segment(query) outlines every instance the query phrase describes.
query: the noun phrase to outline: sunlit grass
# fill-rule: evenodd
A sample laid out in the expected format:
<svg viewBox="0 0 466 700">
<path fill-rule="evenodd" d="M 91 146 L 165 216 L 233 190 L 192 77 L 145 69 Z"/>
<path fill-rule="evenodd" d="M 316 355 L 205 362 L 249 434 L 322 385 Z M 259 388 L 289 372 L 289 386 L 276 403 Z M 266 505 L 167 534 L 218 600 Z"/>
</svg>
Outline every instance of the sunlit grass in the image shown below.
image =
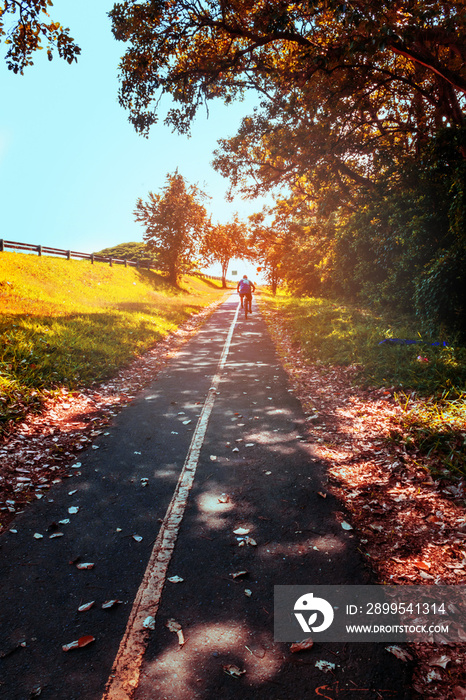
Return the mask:
<svg viewBox="0 0 466 700">
<path fill-rule="evenodd" d="M 63 387 L 71 389 L 92 384 L 114 375 L 118 369 L 151 347 L 161 338 L 173 330 L 191 314 L 199 311 L 223 294 L 218 284 L 194 278 L 184 278 L 180 289 L 169 285 L 162 275 L 133 268 L 113 267 L 102 264 L 91 265 L 89 261 L 73 261 L 8 253 L 0 253 L 0 431 L 10 421 L 18 421 L 30 410 L 39 407 L 50 390 Z"/>
<path fill-rule="evenodd" d="M 453 339 L 441 339 L 422 336 L 413 318 L 391 318 L 346 304 L 312 297 L 296 298 L 282 293 L 275 297 L 264 295 L 264 300 L 284 316 L 291 329 L 293 339 L 309 361 L 326 365 L 352 366 L 356 369 L 355 378 L 363 386 L 392 389 L 404 411 L 403 425 L 408 434 L 407 441 L 426 455 L 440 457 L 446 467 L 454 471 L 466 474 L 466 348 L 457 345 Z M 388 338 L 410 339 L 423 342 L 413 345 L 393 345 L 380 342 Z M 438 340 L 446 341 L 448 347 L 431 345 Z"/>
</svg>

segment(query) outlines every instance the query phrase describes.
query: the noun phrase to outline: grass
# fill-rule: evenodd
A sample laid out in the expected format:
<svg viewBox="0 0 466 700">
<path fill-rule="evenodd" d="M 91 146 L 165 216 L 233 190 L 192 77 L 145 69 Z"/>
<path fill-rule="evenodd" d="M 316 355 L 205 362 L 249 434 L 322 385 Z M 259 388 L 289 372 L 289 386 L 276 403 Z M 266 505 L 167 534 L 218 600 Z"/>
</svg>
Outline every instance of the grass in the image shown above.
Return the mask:
<svg viewBox="0 0 466 700">
<path fill-rule="evenodd" d="M 46 397 L 55 389 L 66 387 L 71 390 L 93 384 L 111 376 L 132 359 L 150 348 L 161 338 L 173 330 L 191 314 L 199 311 L 222 295 L 220 284 L 191 277 L 184 278 L 180 288 L 173 287 L 158 273 L 103 264 L 11 253 L 0 253 L 0 434 L 24 417 L 28 411 L 39 409 Z"/>
<path fill-rule="evenodd" d="M 403 425 L 406 441 L 425 456 L 441 462 L 446 469 L 458 474 L 466 475 L 466 349 L 449 340 L 423 336 L 412 318 L 391 318 L 349 305 L 319 298 L 295 298 L 282 293 L 275 297 L 263 295 L 264 300 L 284 316 L 292 331 L 293 340 L 298 344 L 309 361 L 326 365 L 354 366 L 356 381 L 364 386 L 391 389 L 403 410 Z M 388 338 L 414 339 L 422 342 L 415 345 L 393 345 L 379 342 Z M 447 347 L 430 345 L 439 340 L 446 341 Z"/>
</svg>

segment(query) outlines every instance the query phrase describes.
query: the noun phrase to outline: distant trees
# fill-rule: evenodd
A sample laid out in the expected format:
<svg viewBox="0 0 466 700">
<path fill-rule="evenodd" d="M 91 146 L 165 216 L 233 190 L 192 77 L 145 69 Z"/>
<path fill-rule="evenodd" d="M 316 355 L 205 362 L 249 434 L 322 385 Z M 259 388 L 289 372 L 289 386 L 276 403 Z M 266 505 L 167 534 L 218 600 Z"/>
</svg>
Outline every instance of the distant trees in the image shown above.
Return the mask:
<svg viewBox="0 0 466 700">
<path fill-rule="evenodd" d="M 202 202 L 207 196 L 196 186 L 187 184 L 179 172 L 167 175 L 165 185 L 159 194 L 149 193 L 147 201 L 138 199 L 134 213 L 135 219 L 145 227 L 144 239 L 149 250 L 157 256 L 158 266 L 168 273 L 168 280 L 176 286 L 181 275 L 191 270 L 195 259 L 198 255 L 205 235 L 208 222 L 206 210 Z"/>
<path fill-rule="evenodd" d="M 95 254 L 110 257 L 146 264 L 150 261 L 153 265 L 156 261 L 156 255 L 150 253 L 145 243 L 139 242 L 127 242 L 103 249 Z"/>
<path fill-rule="evenodd" d="M 250 257 L 252 252 L 249 247 L 247 239 L 245 224 L 239 221 L 236 215 L 232 221 L 226 224 L 221 224 L 211 225 L 207 228 L 205 236 L 202 244 L 201 253 L 206 262 L 216 262 L 220 263 L 222 271 L 222 286 L 226 288 L 226 279 L 229 263 L 234 258 L 246 258 Z"/>
<path fill-rule="evenodd" d="M 23 74 L 24 68 L 33 64 L 32 56 L 36 50 L 46 48 L 48 59 L 52 61 L 54 50 L 58 51 L 58 55 L 69 63 L 75 62 L 82 51 L 69 34 L 69 30 L 50 18 L 48 10 L 52 4 L 51 0 L 3 0 L 0 4 L 0 38 L 8 47 L 6 58 L 7 67 L 15 73 Z M 5 26 L 9 15 L 12 23 L 10 27 Z M 45 41 L 45 47 L 41 44 Z"/>
</svg>

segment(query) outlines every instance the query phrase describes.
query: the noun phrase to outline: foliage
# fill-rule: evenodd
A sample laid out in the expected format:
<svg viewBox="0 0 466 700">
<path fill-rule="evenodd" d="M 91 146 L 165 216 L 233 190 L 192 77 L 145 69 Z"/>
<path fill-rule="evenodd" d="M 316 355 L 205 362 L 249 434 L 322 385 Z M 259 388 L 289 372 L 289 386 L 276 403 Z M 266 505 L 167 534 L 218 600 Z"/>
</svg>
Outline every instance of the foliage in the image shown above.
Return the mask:
<svg viewBox="0 0 466 700">
<path fill-rule="evenodd" d="M 207 212 L 201 201 L 207 197 L 196 185 L 187 185 L 183 177 L 177 172 L 167 175 L 166 182 L 160 194 L 150 193 L 146 202 L 139 198 L 134 213 L 136 221 L 142 223 L 146 232 L 144 236 L 149 251 L 156 255 L 160 269 L 166 271 L 171 284 L 177 284 L 181 274 L 188 272 L 193 269 L 195 259 L 199 254 L 207 225 Z"/>
<path fill-rule="evenodd" d="M 87 386 L 115 374 L 118 369 L 149 348 L 189 316 L 215 300 L 222 291 L 219 287 L 196 278 L 183 278 L 183 289 L 172 287 L 161 273 L 89 262 L 7 253 L 0 253 L 0 303 L 2 310 L 0 320 L 0 433 L 8 427 L 9 421 L 19 421 L 28 410 L 39 408 L 50 391 L 62 387 L 70 389 L 80 386 Z"/>
<path fill-rule="evenodd" d="M 248 243 L 246 237 L 245 225 L 235 216 L 232 221 L 226 224 L 222 224 L 210 225 L 207 229 L 201 247 L 200 254 L 207 263 L 211 263 L 215 261 L 221 263 L 222 273 L 222 287 L 226 289 L 226 277 L 229 263 L 232 258 L 247 258 L 250 253 Z"/>
<path fill-rule="evenodd" d="M 279 283 L 285 278 L 285 271 L 283 268 L 283 262 L 287 248 L 290 244 L 290 236 L 288 230 L 281 223 L 276 216 L 272 221 L 268 220 L 268 216 L 272 215 L 275 211 L 266 209 L 261 213 L 255 214 L 250 216 L 251 246 L 255 251 L 257 261 L 261 264 L 263 274 L 274 295 L 276 294 Z"/>
<path fill-rule="evenodd" d="M 335 84 L 335 91 L 351 97 L 355 88 L 373 102 L 372 114 L 363 114 L 359 128 L 380 132 L 380 98 L 402 93 L 397 112 L 409 123 L 418 118 L 417 112 L 425 111 L 425 122 L 444 116 L 458 125 L 460 117 L 457 94 L 466 92 L 463 37 L 465 19 L 461 2 L 442 0 L 413 3 L 409 0 L 386 1 L 370 0 L 348 4 L 335 0 L 292 2 L 277 0 L 273 3 L 247 0 L 196 0 L 146 1 L 126 0 L 117 4 L 110 13 L 115 37 L 129 44 L 121 65 L 120 102 L 130 110 L 130 118 L 138 131 L 145 132 L 156 119 L 156 102 L 160 93 L 168 93 L 178 105 L 168 114 L 168 121 L 181 131 L 186 130 L 200 104 L 218 96 L 227 101 L 242 94 L 247 86 L 262 90 L 274 87 L 284 90 L 303 85 L 311 91 L 321 79 Z M 398 120 L 392 125 L 395 132 Z"/>
<path fill-rule="evenodd" d="M 23 74 L 24 68 L 33 64 L 32 56 L 35 51 L 44 49 L 41 42 L 45 41 L 48 59 L 53 60 L 53 50 L 57 51 L 59 56 L 71 64 L 82 51 L 69 34 L 69 29 L 50 19 L 48 8 L 53 4 L 51 0 L 4 0 L 0 4 L 0 36 L 8 47 L 6 62 L 9 69 L 16 73 Z M 11 15 L 12 25 L 9 29 L 4 26 L 7 15 Z"/>
<path fill-rule="evenodd" d="M 148 251 L 146 244 L 138 242 L 128 242 L 109 247 L 104 249 L 94 254 L 106 257 L 111 257 L 117 259 L 143 263 L 151 262 L 153 265 L 156 261 L 156 257 Z"/>
<path fill-rule="evenodd" d="M 466 252 L 466 228 L 464 224 L 466 172 L 465 162 L 457 146 L 466 135 L 458 130 L 451 129 L 443 132 L 423 148 L 419 158 L 406 158 L 389 169 L 380 179 L 374 192 L 367 196 L 358 211 L 339 223 L 333 248 L 333 281 L 335 290 L 373 304 L 383 304 L 399 310 L 415 310 L 427 329 L 433 332 L 442 326 L 451 332 L 464 333 L 466 270 L 464 263 Z"/>
<path fill-rule="evenodd" d="M 452 344 L 445 347 L 431 345 L 433 338 L 422 334 L 414 316 L 394 316 L 378 315 L 369 310 L 346 303 L 338 303 L 318 297 L 294 297 L 280 293 L 274 298 L 262 295 L 265 302 L 282 313 L 293 332 L 293 338 L 308 361 L 325 366 L 350 366 L 354 371 L 354 379 L 366 387 L 390 389 L 403 410 L 402 420 L 408 445 L 414 446 L 426 454 L 437 455 L 447 467 L 455 471 L 464 470 L 466 451 L 466 395 L 464 391 L 466 379 L 466 349 Z M 421 341 L 415 345 L 379 344 L 385 338 L 405 338 Z"/>
</svg>

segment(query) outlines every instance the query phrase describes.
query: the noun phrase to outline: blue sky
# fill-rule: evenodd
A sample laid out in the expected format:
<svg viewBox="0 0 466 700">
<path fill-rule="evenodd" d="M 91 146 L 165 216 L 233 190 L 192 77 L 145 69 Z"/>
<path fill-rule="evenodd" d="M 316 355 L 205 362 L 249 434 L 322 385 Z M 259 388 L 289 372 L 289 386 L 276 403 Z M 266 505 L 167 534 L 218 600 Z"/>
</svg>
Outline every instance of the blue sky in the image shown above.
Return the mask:
<svg viewBox="0 0 466 700">
<path fill-rule="evenodd" d="M 228 182 L 214 171 L 210 163 L 218 139 L 235 133 L 242 117 L 251 112 L 254 96 L 246 102 L 226 106 L 221 103 L 211 103 L 209 118 L 201 111 L 193 126 L 191 138 L 174 134 L 163 123 L 163 118 L 152 128 L 149 140 L 137 135 L 117 101 L 119 60 L 125 45 L 114 40 L 107 12 L 114 6 L 112 0 L 82 0 L 75 2 L 56 0 L 50 11 L 51 18 L 69 28 L 82 50 L 81 58 L 71 66 L 57 57 L 49 63 L 44 50 L 35 56 L 34 63 L 20 76 L 8 71 L 3 59 L 6 49 L 3 44 L 0 65 L 2 104 L 0 111 L 0 150 L 1 238 L 85 252 L 92 252 L 121 242 L 142 240 L 143 228 L 133 220 L 133 212 L 137 197 L 145 198 L 149 191 L 157 192 L 164 185 L 166 174 L 177 168 L 189 183 L 197 183 L 212 197 L 208 206 L 215 221 L 227 222 L 236 210 L 243 217 L 262 208 L 263 201 L 244 201 L 238 197 L 232 204 L 225 201 Z"/>
</svg>

